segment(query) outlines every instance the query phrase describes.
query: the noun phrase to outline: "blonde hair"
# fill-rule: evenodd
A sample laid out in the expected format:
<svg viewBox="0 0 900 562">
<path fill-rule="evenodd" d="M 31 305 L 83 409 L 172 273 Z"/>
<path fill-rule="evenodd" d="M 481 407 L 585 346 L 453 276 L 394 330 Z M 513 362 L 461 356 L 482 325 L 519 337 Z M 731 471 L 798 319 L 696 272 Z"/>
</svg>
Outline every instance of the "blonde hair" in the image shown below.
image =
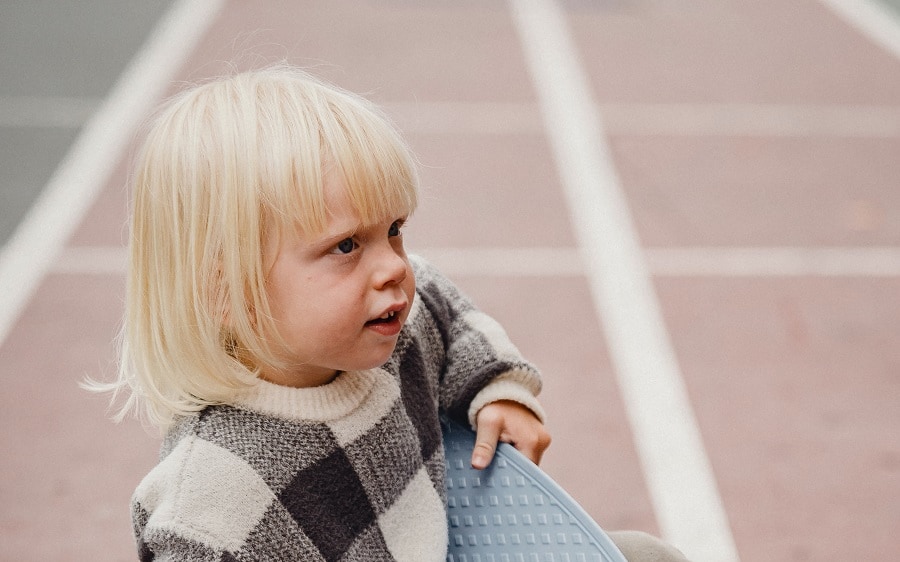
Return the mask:
<svg viewBox="0 0 900 562">
<path fill-rule="evenodd" d="M 136 413 L 163 430 L 180 416 L 199 411 L 210 404 L 227 403 L 237 392 L 253 383 L 262 367 L 279 364 L 273 341 L 265 335 L 277 334 L 266 295 L 263 248 L 267 237 L 293 229 L 316 234 L 325 229 L 327 213 L 322 189 L 325 173 L 340 173 L 345 181 L 348 197 L 363 225 L 410 214 L 416 206 L 417 180 L 414 161 L 405 143 L 383 115 L 367 100 L 320 81 L 298 69 L 284 65 L 219 79 L 190 89 L 174 97 L 152 122 L 135 167 L 125 319 L 121 336 L 119 378 L 102 389 L 128 394 L 116 417 Z"/>
</svg>

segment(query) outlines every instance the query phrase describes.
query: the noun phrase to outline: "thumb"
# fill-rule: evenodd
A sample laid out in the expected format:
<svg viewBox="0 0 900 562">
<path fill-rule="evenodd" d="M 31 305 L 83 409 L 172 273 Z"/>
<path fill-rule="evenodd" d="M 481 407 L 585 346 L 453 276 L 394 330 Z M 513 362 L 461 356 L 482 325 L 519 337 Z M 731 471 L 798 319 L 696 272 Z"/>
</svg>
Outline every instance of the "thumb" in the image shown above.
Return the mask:
<svg viewBox="0 0 900 562">
<path fill-rule="evenodd" d="M 501 425 L 498 423 L 493 423 L 486 421 L 483 423 L 479 423 L 477 427 L 476 440 L 473 452 L 471 463 L 474 468 L 481 470 L 487 467 L 492 460 L 496 450 L 501 431 Z"/>
</svg>

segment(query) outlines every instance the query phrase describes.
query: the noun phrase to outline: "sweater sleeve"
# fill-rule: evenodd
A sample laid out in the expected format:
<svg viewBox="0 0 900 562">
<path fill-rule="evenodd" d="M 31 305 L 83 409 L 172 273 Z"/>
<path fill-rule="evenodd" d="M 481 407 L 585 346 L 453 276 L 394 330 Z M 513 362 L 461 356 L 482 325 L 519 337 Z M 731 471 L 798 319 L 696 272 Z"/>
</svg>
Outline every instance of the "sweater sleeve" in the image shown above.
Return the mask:
<svg viewBox="0 0 900 562">
<path fill-rule="evenodd" d="M 417 293 L 435 320 L 445 347 L 445 359 L 440 378 L 440 407 L 457 420 L 467 420 L 474 429 L 477 412 L 489 403 L 501 400 L 513 400 L 529 408 L 543 421 L 544 413 L 536 397 L 542 388 L 539 371 L 521 355 L 498 322 L 475 307 L 471 300 L 461 293 L 455 285 L 435 268 L 419 257 L 411 257 L 417 279 Z"/>
</svg>

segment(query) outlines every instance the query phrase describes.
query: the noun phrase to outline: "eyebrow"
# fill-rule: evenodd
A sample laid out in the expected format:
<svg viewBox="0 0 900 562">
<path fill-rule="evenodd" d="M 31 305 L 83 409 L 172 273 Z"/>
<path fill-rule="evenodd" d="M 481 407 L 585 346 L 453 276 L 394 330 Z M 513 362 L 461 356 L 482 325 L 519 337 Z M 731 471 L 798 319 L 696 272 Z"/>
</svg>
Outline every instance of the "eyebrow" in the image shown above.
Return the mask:
<svg viewBox="0 0 900 562">
<path fill-rule="evenodd" d="M 370 225 L 365 225 L 360 222 L 356 224 L 351 228 L 331 232 L 325 231 L 318 238 L 312 242 L 311 246 L 315 248 L 324 250 L 333 246 L 339 242 L 348 238 L 353 238 L 384 223 L 388 222 L 388 219 L 377 221 Z M 391 225 L 398 220 L 404 222 L 408 221 L 408 215 L 389 220 Z"/>
<path fill-rule="evenodd" d="M 327 249 L 345 239 L 355 237 L 362 229 L 360 224 L 356 228 L 339 231 L 327 232 L 323 233 L 312 242 L 313 247 L 321 249 Z"/>
</svg>

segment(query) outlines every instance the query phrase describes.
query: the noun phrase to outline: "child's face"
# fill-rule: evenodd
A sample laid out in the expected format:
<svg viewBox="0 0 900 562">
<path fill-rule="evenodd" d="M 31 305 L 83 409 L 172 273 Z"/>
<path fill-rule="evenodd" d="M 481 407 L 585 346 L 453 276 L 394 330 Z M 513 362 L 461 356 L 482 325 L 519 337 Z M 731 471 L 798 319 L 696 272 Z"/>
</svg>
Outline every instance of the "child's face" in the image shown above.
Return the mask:
<svg viewBox="0 0 900 562">
<path fill-rule="evenodd" d="M 329 382 L 338 371 L 362 370 L 381 366 L 388 360 L 396 345 L 399 333 L 408 316 L 415 292 L 414 276 L 404 249 L 400 229 L 406 216 L 391 217 L 371 226 L 363 227 L 348 201 L 343 181 L 330 175 L 325 181 L 325 200 L 330 213 L 324 234 L 314 236 L 286 233 L 279 239 L 273 236 L 266 247 L 268 271 L 266 288 L 274 320 L 288 348 L 285 359 L 294 367 L 282 372 L 262 372 L 263 378 L 279 384 L 297 387 L 315 386 Z"/>
</svg>

